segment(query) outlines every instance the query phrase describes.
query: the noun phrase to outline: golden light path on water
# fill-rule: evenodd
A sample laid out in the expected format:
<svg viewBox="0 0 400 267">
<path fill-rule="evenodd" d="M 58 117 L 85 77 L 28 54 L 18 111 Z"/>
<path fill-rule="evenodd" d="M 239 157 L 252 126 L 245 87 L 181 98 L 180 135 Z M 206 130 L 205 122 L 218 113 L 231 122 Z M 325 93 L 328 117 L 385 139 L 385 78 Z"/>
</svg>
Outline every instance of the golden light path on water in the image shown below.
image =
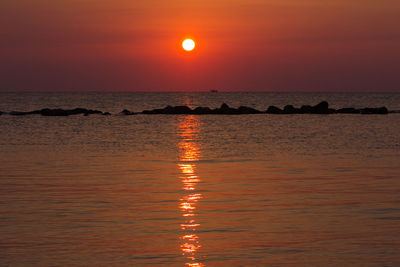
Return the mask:
<svg viewBox="0 0 400 267">
<path fill-rule="evenodd" d="M 200 122 L 197 116 L 185 116 L 180 119 L 178 128 L 181 140 L 178 145 L 179 149 L 179 161 L 178 166 L 180 170 L 180 178 L 182 182 L 183 189 L 185 193 L 180 200 L 180 209 L 182 213 L 183 221 L 180 225 L 182 231 L 181 240 L 181 248 L 182 254 L 189 261 L 185 264 L 192 267 L 199 266 L 205 266 L 199 262 L 198 251 L 201 247 L 199 238 L 196 232 L 197 228 L 201 225 L 196 221 L 197 202 L 202 198 L 202 194 L 197 192 L 197 185 L 200 181 L 200 180 L 196 173 L 196 166 L 195 162 L 200 158 L 200 148 L 198 143 L 196 142 L 199 131 Z"/>
</svg>

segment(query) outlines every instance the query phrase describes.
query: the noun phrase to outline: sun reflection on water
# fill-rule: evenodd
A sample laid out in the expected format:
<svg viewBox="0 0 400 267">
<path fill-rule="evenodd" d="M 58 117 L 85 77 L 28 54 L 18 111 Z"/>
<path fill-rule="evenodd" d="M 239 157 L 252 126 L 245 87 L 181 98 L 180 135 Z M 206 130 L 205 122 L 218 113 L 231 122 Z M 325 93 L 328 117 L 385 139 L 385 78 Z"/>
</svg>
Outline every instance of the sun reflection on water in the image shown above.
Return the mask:
<svg viewBox="0 0 400 267">
<path fill-rule="evenodd" d="M 198 235 L 195 232 L 200 225 L 196 220 L 197 203 L 202 198 L 202 194 L 196 192 L 197 188 L 197 184 L 201 181 L 196 172 L 196 166 L 195 162 L 199 160 L 200 156 L 200 146 L 196 141 L 198 137 L 200 122 L 196 116 L 185 116 L 179 122 L 179 136 L 182 138 L 178 145 L 179 147 L 179 161 L 178 165 L 181 174 L 180 178 L 183 186 L 182 188 L 185 193 L 180 200 L 180 208 L 184 221 L 179 225 L 184 235 L 180 236 L 181 242 L 181 251 L 188 261 L 185 266 L 197 267 L 204 266 L 199 260 L 198 251 L 201 247 Z"/>
</svg>

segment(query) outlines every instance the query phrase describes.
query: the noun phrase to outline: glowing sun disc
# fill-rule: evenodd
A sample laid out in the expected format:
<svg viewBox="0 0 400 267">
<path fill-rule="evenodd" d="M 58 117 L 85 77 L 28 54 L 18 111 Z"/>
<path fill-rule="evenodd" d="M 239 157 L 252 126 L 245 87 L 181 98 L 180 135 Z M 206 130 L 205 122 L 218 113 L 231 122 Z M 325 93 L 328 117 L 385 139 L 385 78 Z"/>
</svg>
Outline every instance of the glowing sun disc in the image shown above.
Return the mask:
<svg viewBox="0 0 400 267">
<path fill-rule="evenodd" d="M 191 39 L 186 39 L 182 42 L 182 46 L 185 51 L 192 51 L 195 47 L 195 42 Z"/>
</svg>

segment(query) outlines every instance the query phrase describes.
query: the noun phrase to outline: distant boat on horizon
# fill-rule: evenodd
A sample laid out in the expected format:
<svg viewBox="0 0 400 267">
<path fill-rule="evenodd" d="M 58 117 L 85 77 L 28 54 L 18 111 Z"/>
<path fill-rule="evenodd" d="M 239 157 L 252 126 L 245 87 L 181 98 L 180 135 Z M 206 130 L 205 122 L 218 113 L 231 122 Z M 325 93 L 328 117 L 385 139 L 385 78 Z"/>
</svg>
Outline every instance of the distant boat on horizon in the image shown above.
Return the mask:
<svg viewBox="0 0 400 267">
<path fill-rule="evenodd" d="M 214 90 L 210 90 L 211 93 L 218 93 L 218 90 L 212 89 Z"/>
</svg>

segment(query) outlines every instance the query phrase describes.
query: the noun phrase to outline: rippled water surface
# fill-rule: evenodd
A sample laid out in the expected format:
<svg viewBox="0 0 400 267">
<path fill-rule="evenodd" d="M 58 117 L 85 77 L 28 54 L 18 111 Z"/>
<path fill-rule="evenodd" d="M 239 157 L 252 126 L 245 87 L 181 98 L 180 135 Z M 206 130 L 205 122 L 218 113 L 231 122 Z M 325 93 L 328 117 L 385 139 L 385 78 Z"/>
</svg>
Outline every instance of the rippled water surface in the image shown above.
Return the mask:
<svg viewBox="0 0 400 267">
<path fill-rule="evenodd" d="M 1 115 L 0 121 L 0 266 L 310 266 L 400 266 L 400 114 L 378 115 L 260 115 L 216 115 L 186 115 L 84 116 L 54 117 Z M 0 94 L 0 111 L 24 111 L 48 107 L 74 108 L 79 107 L 93 108 L 116 113 L 125 108 L 135 111 L 179 104 L 216 107 L 225 102 L 234 107 L 245 105 L 265 110 L 269 105 L 314 104 L 326 99 L 334 107 L 386 106 L 391 109 L 400 109 L 400 94 L 292 94 L 220 93 L 214 94 L 152 93 L 110 94 L 91 93 L 87 94 Z"/>
</svg>

